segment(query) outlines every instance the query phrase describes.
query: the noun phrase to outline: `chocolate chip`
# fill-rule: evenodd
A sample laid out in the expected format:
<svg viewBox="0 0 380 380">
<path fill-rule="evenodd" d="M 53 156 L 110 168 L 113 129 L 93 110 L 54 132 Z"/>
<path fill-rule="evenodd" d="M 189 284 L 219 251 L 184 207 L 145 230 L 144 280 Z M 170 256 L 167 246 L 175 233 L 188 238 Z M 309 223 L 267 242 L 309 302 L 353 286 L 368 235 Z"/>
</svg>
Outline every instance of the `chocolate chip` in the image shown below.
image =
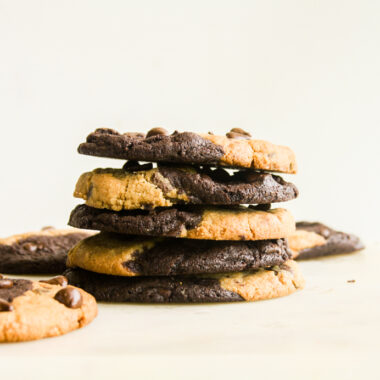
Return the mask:
<svg viewBox="0 0 380 380">
<path fill-rule="evenodd" d="M 157 135 L 168 135 L 168 133 L 166 129 L 160 127 L 156 127 L 148 131 L 146 138 L 148 138 Z"/>
<path fill-rule="evenodd" d="M 96 131 L 96 133 L 102 134 L 119 135 L 120 135 L 120 133 L 113 129 L 109 128 L 97 128 Z"/>
<path fill-rule="evenodd" d="M 230 174 L 225 170 L 221 168 L 217 168 L 217 169 L 210 171 L 209 175 L 213 180 L 221 182 L 228 182 L 231 178 Z"/>
<path fill-rule="evenodd" d="M 233 128 L 225 135 L 229 138 L 238 139 L 250 139 L 251 135 L 251 134 L 247 132 L 240 128 Z"/>
<path fill-rule="evenodd" d="M 151 163 L 141 164 L 140 165 L 138 161 L 130 161 L 132 160 L 128 161 L 123 165 L 123 170 L 127 171 L 128 172 L 134 172 L 139 171 L 150 170 L 153 168 L 153 164 Z"/>
<path fill-rule="evenodd" d="M 41 280 L 38 282 L 45 283 L 53 285 L 59 285 L 63 287 L 65 287 L 68 285 L 68 281 L 66 277 L 61 275 L 60 276 L 56 276 L 48 280 Z"/>
<path fill-rule="evenodd" d="M 248 207 L 255 210 L 262 211 L 269 211 L 271 208 L 271 204 L 260 204 L 256 205 L 249 205 Z"/>
<path fill-rule="evenodd" d="M 10 303 L 3 299 L 0 299 L 0 312 L 14 311 L 12 310 L 14 309 L 13 307 Z"/>
<path fill-rule="evenodd" d="M 39 247 L 35 244 L 30 242 L 26 242 L 28 243 L 23 244 L 23 248 L 28 251 L 31 252 L 35 252 L 38 248 Z"/>
<path fill-rule="evenodd" d="M 260 174 L 256 172 L 247 170 L 245 171 L 243 171 L 244 177 L 247 182 L 250 183 L 257 181 L 260 177 Z"/>
<path fill-rule="evenodd" d="M 7 289 L 13 287 L 13 281 L 9 279 L 0 279 L 0 289 Z"/>
<path fill-rule="evenodd" d="M 45 226 L 41 228 L 42 231 L 56 229 L 52 226 Z"/>
<path fill-rule="evenodd" d="M 75 308 L 79 308 L 82 306 L 83 302 L 82 296 L 80 292 L 76 289 L 72 287 L 68 287 L 63 289 L 62 289 L 55 294 L 54 299 L 63 304 L 67 307 L 75 309 Z"/>
<path fill-rule="evenodd" d="M 133 138 L 145 138 L 145 134 L 144 133 L 134 132 L 127 132 L 122 135 Z"/>
</svg>

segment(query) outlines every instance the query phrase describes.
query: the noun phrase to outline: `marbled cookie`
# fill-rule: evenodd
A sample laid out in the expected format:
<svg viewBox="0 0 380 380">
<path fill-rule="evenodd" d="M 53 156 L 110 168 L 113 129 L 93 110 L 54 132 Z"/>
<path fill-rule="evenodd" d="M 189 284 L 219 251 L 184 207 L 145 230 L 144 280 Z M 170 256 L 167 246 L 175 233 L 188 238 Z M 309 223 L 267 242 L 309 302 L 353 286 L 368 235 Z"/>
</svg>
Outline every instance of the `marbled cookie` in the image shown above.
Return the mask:
<svg viewBox="0 0 380 380">
<path fill-rule="evenodd" d="M 125 276 L 148 276 L 211 273 L 234 272 L 258 269 L 282 264 L 291 257 L 285 239 L 254 241 L 218 241 L 186 239 L 179 244 L 176 238 L 151 238 L 108 233 L 103 232 L 83 240 L 70 250 L 68 256 L 67 267 L 79 267 L 94 272 L 112 275 Z"/>
<path fill-rule="evenodd" d="M 39 339 L 61 335 L 84 326 L 91 322 L 97 316 L 97 306 L 94 297 L 82 290 L 71 286 L 67 286 L 67 278 L 59 276 L 51 280 L 38 282 L 28 280 L 4 278 L 0 274 L 0 342 L 15 342 Z"/>
<path fill-rule="evenodd" d="M 221 207 L 207 208 L 182 208 L 178 207 L 150 210 L 134 210 L 114 212 L 110 210 L 93 208 L 86 205 L 79 205 L 71 213 L 69 224 L 74 227 L 134 235 L 140 235 L 176 237 L 195 239 L 220 240 L 254 240 L 277 239 L 288 236 L 295 231 L 295 224 L 292 214 L 284 209 L 274 209 L 266 211 L 241 206 L 225 208 Z"/>
<path fill-rule="evenodd" d="M 298 191 L 294 185 L 285 181 L 280 177 L 267 173 L 262 173 L 251 171 L 240 171 L 231 175 L 225 170 L 221 168 L 215 170 L 207 169 L 202 170 L 189 167 L 180 168 L 169 166 L 162 166 L 145 170 L 147 165 L 138 165 L 138 162 L 123 169 L 97 169 L 91 172 L 87 172 L 81 175 L 76 185 L 74 196 L 86 200 L 86 205 L 97 208 L 105 208 L 117 211 L 125 209 L 137 209 L 141 208 L 151 209 L 157 207 L 167 207 L 179 204 L 231 205 L 248 204 L 264 204 L 287 201 L 297 197 Z"/>
<path fill-rule="evenodd" d="M 357 236 L 337 231 L 320 223 L 314 222 L 298 222 L 296 225 L 297 229 L 293 234 L 288 237 L 289 246 L 293 254 L 293 258 L 297 258 L 298 260 L 315 258 L 319 257 L 353 252 L 364 248 L 363 244 Z"/>
<path fill-rule="evenodd" d="M 51 227 L 47 227 L 37 232 L 32 232 L 15 235 L 5 238 L 0 239 L 0 272 L 12 274 L 24 274 L 61 273 L 66 267 L 67 252 L 78 242 L 84 238 L 91 235 L 89 232 L 72 229 L 55 229 Z"/>
<path fill-rule="evenodd" d="M 273 144 L 265 141 L 252 139 L 250 134 L 238 128 L 234 128 L 224 136 L 216 136 L 211 133 L 205 134 L 198 134 L 190 132 L 175 132 L 169 136 L 163 128 L 155 128 L 149 131 L 146 135 L 141 133 L 126 133 L 122 134 L 112 129 L 101 128 L 96 130 L 88 136 L 86 142 L 81 144 L 78 148 L 79 153 L 96 156 L 140 161 L 167 162 L 182 164 L 205 165 L 256 169 L 289 173 L 296 173 L 297 167 L 294 153 L 290 148 Z"/>
<path fill-rule="evenodd" d="M 304 287 L 304 281 L 296 262 L 289 260 L 282 265 L 256 271 L 220 274 L 214 274 L 191 276 L 164 276 L 142 277 L 121 277 L 98 274 L 80 269 L 66 269 L 65 274 L 71 284 L 81 287 L 95 296 L 98 301 L 113 302 L 160 303 L 193 303 L 216 302 L 251 301 L 263 300 L 288 295 Z"/>
</svg>

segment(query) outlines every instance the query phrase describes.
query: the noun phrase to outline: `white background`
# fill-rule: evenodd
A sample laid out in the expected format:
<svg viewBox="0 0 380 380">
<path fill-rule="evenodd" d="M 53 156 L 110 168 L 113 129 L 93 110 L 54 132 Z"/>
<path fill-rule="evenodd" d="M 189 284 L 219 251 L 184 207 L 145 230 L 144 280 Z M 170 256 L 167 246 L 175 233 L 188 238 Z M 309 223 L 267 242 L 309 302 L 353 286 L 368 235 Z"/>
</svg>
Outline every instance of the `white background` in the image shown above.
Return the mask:
<svg viewBox="0 0 380 380">
<path fill-rule="evenodd" d="M 300 198 L 287 204 L 298 219 L 320 220 L 336 228 L 357 233 L 372 247 L 356 255 L 299 263 L 308 283 L 303 291 L 281 299 L 256 303 L 188 306 L 99 305 L 99 317 L 88 327 L 59 338 L 21 344 L 0 346 L 0 367 L 13 378 L 64 378 L 113 377 L 117 373 L 134 378 L 210 378 L 215 376 L 245 379 L 248 373 L 260 378 L 304 379 L 375 378 L 378 374 L 380 308 L 378 279 L 379 245 L 370 245 L 370 241 L 379 240 L 380 44 L 380 0 L 223 1 L 168 1 L 0 0 L 0 125 L 1 199 L 0 236 L 37 229 L 44 225 L 65 226 L 71 209 L 81 201 L 71 198 L 75 183 L 81 172 L 103 166 L 122 166 L 121 161 L 87 157 L 76 154 L 77 147 L 95 127 L 106 126 L 125 131 L 145 131 L 157 125 L 170 130 L 212 131 L 223 134 L 235 125 L 251 131 L 254 137 L 291 146 L 298 156 L 299 175 L 286 177 L 299 186 Z M 200 354 L 186 362 L 177 354 Z"/>
<path fill-rule="evenodd" d="M 0 235 L 38 229 L 44 225 L 65 226 L 72 207 L 80 201 L 72 199 L 72 191 L 80 172 L 103 166 L 121 166 L 123 162 L 82 156 L 76 153 L 77 146 L 95 127 L 108 126 L 123 131 L 145 131 L 155 126 L 162 126 L 170 130 L 212 131 L 221 135 L 236 125 L 250 131 L 256 137 L 292 147 L 298 158 L 299 174 L 290 178 L 300 189 L 299 199 L 288 204 L 297 219 L 320 220 L 340 229 L 357 233 L 367 240 L 376 240 L 378 236 L 379 190 L 380 92 L 380 2 L 376 1 L 183 1 L 8 1 L 0 0 L 0 123 L 1 197 L 2 201 Z"/>
</svg>

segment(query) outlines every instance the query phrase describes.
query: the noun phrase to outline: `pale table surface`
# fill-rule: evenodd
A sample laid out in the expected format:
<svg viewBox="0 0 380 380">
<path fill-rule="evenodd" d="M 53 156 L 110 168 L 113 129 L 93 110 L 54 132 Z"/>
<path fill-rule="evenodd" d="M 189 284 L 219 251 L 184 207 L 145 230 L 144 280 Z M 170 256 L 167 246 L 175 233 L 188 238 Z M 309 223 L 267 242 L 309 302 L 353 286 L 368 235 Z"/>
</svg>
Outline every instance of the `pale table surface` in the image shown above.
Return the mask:
<svg viewBox="0 0 380 380">
<path fill-rule="evenodd" d="M 19 378 L 123 378 L 208 379 L 213 378 L 306 379 L 380 379 L 380 281 L 379 277 L 380 261 L 380 244 L 372 244 L 366 250 L 354 254 L 301 262 L 301 267 L 307 282 L 305 289 L 288 297 L 253 303 L 208 304 L 200 305 L 132 305 L 100 304 L 98 317 L 91 325 L 61 337 L 26 343 L 0 345 L 0 373 L 10 379 Z"/>
</svg>

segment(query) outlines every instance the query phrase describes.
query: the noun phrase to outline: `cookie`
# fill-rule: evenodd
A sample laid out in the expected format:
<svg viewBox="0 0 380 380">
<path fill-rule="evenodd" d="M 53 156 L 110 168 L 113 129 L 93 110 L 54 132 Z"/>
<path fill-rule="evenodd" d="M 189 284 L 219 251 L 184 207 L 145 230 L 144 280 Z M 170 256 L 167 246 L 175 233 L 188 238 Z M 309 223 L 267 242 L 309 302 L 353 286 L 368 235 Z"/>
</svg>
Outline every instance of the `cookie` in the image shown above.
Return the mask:
<svg viewBox="0 0 380 380">
<path fill-rule="evenodd" d="M 77 243 L 84 238 L 90 236 L 89 232 L 75 230 L 73 229 L 56 229 L 49 227 L 37 232 L 32 232 L 10 236 L 6 238 L 0 239 L 0 272 L 12 274 L 32 274 L 55 273 L 62 273 L 66 266 L 67 252 Z"/>
<path fill-rule="evenodd" d="M 210 133 L 206 134 L 198 134 L 190 132 L 175 132 L 169 136 L 163 128 L 155 128 L 146 134 L 140 133 L 126 133 L 122 134 L 112 129 L 101 128 L 96 130 L 88 136 L 86 142 L 79 145 L 77 152 L 88 155 L 140 161 L 167 162 L 182 164 L 219 166 L 242 168 L 249 168 L 289 173 L 296 173 L 297 167 L 294 153 L 290 148 L 273 144 L 265 141 L 251 139 L 250 135 L 236 127 L 224 136 L 217 136 Z"/>
<path fill-rule="evenodd" d="M 71 284 L 81 287 L 95 296 L 98 301 L 113 302 L 158 303 L 194 303 L 217 302 L 252 301 L 268 299 L 288 295 L 304 287 L 304 280 L 296 263 L 290 259 L 282 265 L 255 271 L 221 274 L 214 274 L 191 276 L 167 276 L 133 277 L 110 276 L 91 272 L 80 269 L 66 269 L 65 274 Z"/>
<path fill-rule="evenodd" d="M 125 209 L 151 209 L 157 207 L 167 207 L 179 204 L 232 205 L 247 204 L 266 204 L 291 200 L 297 197 L 298 191 L 294 185 L 285 181 L 280 177 L 267 173 L 262 173 L 251 171 L 236 172 L 233 176 L 223 169 L 212 170 L 208 169 L 201 170 L 189 167 L 185 168 L 162 166 L 148 170 L 140 170 L 137 162 L 133 170 L 115 169 L 98 169 L 81 175 L 76 185 L 74 196 L 86 200 L 86 205 L 97 208 L 105 208 L 117 211 Z M 147 165 L 141 165 L 142 169 Z"/>
<path fill-rule="evenodd" d="M 79 205 L 72 211 L 68 224 L 74 227 L 133 235 L 139 235 L 177 237 L 195 239 L 224 240 L 254 240 L 277 239 L 289 236 L 295 229 L 295 222 L 290 212 L 284 209 L 274 209 L 266 211 L 262 211 L 252 208 L 245 207 L 215 208 L 194 208 L 180 207 L 150 210 L 133 210 L 116 212 L 110 210 L 93 208 L 86 205 Z"/>
<path fill-rule="evenodd" d="M 364 248 L 363 244 L 357 236 L 337 231 L 320 223 L 314 222 L 298 222 L 296 225 L 297 229 L 293 234 L 288 237 L 289 248 L 290 248 L 293 254 L 293 258 L 297 258 L 298 260 L 315 258 L 319 257 L 353 252 Z"/>
<path fill-rule="evenodd" d="M 97 316 L 97 306 L 94 297 L 82 290 L 71 286 L 67 286 L 67 279 L 62 275 L 47 281 L 39 282 L 21 279 L 0 278 L 0 342 L 15 342 L 33 340 L 61 335 L 84 326 L 91 322 Z"/>
<path fill-rule="evenodd" d="M 177 239 L 171 238 L 150 238 L 108 233 L 101 233 L 80 241 L 68 254 L 67 267 L 80 267 L 80 268 L 99 273 L 121 276 L 148 276 L 210 273 L 233 272 L 250 270 L 282 264 L 291 257 L 285 239 L 237 242 L 229 241 L 218 241 L 185 239 L 180 245 Z"/>
</svg>

